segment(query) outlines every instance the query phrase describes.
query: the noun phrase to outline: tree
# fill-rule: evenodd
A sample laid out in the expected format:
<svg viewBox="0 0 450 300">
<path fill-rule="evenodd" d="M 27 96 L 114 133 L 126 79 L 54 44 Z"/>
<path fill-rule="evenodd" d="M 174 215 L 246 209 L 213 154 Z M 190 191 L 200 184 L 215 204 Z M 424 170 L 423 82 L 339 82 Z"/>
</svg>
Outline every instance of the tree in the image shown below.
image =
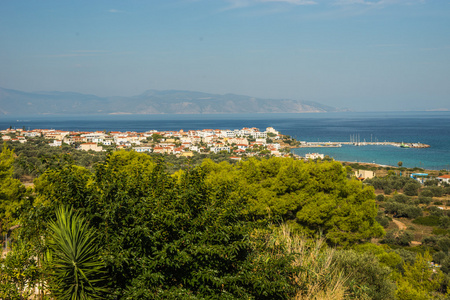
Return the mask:
<svg viewBox="0 0 450 300">
<path fill-rule="evenodd" d="M 0 154 L 0 231 L 2 232 L 9 228 L 16 221 L 19 216 L 21 207 L 26 193 L 26 189 L 19 180 L 12 178 L 13 174 L 14 152 L 4 143 L 2 151 Z"/>
<path fill-rule="evenodd" d="M 406 195 L 411 196 L 417 196 L 418 194 L 418 190 L 420 187 L 420 183 L 416 182 L 418 183 L 409 182 L 404 186 L 403 191 Z"/>
<path fill-rule="evenodd" d="M 39 274 L 39 268 L 32 248 L 30 244 L 25 242 L 18 241 L 14 243 L 14 250 L 9 252 L 4 258 L 0 256 L 0 299 L 28 299 L 33 295 L 35 286 L 38 280 Z"/>
<path fill-rule="evenodd" d="M 391 273 L 391 269 L 385 265 L 380 264 L 378 258 L 373 254 L 369 252 L 358 253 L 353 250 L 339 250 L 333 258 L 333 265 L 337 265 L 338 269 L 348 277 L 349 293 L 352 296 L 351 299 L 376 299 L 380 300 L 389 299 L 393 299 L 395 285 L 390 277 Z"/>
<path fill-rule="evenodd" d="M 432 259 L 431 255 L 426 251 L 423 256 L 421 254 L 417 254 L 414 264 L 404 264 L 404 274 L 397 281 L 397 286 L 396 297 L 401 300 L 424 299 L 430 299 L 431 292 L 436 291 L 439 287 L 444 278 L 442 271 L 432 269 L 430 263 Z"/>
<path fill-rule="evenodd" d="M 60 207 L 56 212 L 56 221 L 51 221 L 49 225 L 51 238 L 50 251 L 47 256 L 47 260 L 50 271 L 50 276 L 49 285 L 53 295 L 60 299 L 69 299 L 73 300 L 84 299 L 103 299 L 105 290 L 105 275 L 104 264 L 99 258 L 99 246 L 96 240 L 96 233 L 81 215 L 73 212 L 72 208 L 66 207 Z"/>
<path fill-rule="evenodd" d="M 359 181 L 347 179 L 346 171 L 339 162 L 313 162 L 307 163 L 289 158 L 272 158 L 259 160 L 251 158 L 240 163 L 234 167 L 223 165 L 218 166 L 209 161 L 205 161 L 203 165 L 207 171 L 207 180 L 215 189 L 234 189 L 232 192 L 249 203 L 248 214 L 254 218 L 291 221 L 298 229 L 312 236 L 317 236 L 323 233 L 331 244 L 347 245 L 385 234 L 382 226 L 376 222 L 377 210 L 373 188 L 363 186 Z M 229 186 L 230 181 L 237 184 Z"/>
<path fill-rule="evenodd" d="M 59 170 L 51 170 L 38 182 L 36 204 L 31 210 L 54 210 L 56 200 L 59 205 L 70 205 L 88 221 L 98 239 L 99 252 L 105 263 L 112 292 L 104 298 L 152 299 L 195 298 L 217 298 L 240 299 L 247 298 L 270 299 L 284 299 L 295 294 L 295 286 L 293 279 L 292 256 L 273 256 L 268 261 L 260 259 L 262 254 L 256 250 L 252 234 L 260 226 L 265 226 L 268 222 L 255 223 L 247 215 L 247 202 L 237 194 L 233 193 L 237 178 L 232 177 L 229 186 L 211 187 L 207 180 L 205 167 L 192 168 L 170 175 L 165 169 L 165 161 L 134 152 L 118 151 L 109 155 L 105 162 L 97 166 L 93 174 L 82 168 L 67 165 Z M 50 213 L 40 215 L 50 219 Z"/>
<path fill-rule="evenodd" d="M 398 167 L 402 167 L 403 163 L 404 162 L 400 161 L 397 163 Z"/>
</svg>

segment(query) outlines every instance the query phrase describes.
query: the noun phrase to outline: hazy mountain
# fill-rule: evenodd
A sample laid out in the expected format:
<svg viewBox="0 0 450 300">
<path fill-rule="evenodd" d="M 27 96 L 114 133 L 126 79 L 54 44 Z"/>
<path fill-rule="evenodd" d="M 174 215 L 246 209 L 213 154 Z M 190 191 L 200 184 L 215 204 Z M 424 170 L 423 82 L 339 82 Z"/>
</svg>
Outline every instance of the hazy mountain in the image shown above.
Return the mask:
<svg viewBox="0 0 450 300">
<path fill-rule="evenodd" d="M 92 95 L 69 92 L 36 92 L 32 93 L 0 88 L 0 114 L 118 114 L 122 113 L 139 114 L 203 114 L 226 113 L 294 113 L 317 112 L 330 112 L 338 109 L 314 102 L 285 99 L 264 99 L 232 94 L 223 95 L 189 91 L 167 90 L 168 91 L 149 90 L 140 95 L 131 97 L 100 97 Z"/>
</svg>

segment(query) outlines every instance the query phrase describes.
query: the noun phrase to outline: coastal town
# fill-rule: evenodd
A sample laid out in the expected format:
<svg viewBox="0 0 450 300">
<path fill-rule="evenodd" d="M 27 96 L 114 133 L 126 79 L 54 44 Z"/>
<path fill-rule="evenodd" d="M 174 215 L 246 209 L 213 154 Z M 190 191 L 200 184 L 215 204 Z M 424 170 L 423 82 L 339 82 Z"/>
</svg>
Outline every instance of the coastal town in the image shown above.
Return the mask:
<svg viewBox="0 0 450 300">
<path fill-rule="evenodd" d="M 28 130 L 11 128 L 0 131 L 3 141 L 26 143 L 29 138 L 41 137 L 48 140 L 48 146 L 60 147 L 64 144 L 71 145 L 79 150 L 100 152 L 115 149 L 131 149 L 138 152 L 169 154 L 188 157 L 194 155 L 194 153 L 213 154 L 224 152 L 239 156 L 245 155 L 250 156 L 259 155 L 288 156 L 292 147 L 298 147 L 300 143 L 288 136 L 281 134 L 270 126 L 264 132 L 255 127 L 230 130 L 215 129 L 167 131 L 150 130 L 145 132 L 98 131 L 92 132 L 68 131 L 49 129 L 38 129 Z"/>
</svg>

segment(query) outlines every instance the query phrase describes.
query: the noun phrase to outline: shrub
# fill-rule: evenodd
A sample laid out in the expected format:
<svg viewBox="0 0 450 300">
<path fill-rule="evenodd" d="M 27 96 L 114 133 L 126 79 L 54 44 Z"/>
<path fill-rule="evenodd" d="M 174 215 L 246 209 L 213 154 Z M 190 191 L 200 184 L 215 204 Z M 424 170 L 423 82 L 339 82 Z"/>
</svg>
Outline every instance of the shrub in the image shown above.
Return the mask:
<svg viewBox="0 0 450 300">
<path fill-rule="evenodd" d="M 416 182 L 409 182 L 404 186 L 403 191 L 406 195 L 410 196 L 414 196 L 418 195 L 418 190 L 420 187 L 420 183 Z"/>
<path fill-rule="evenodd" d="M 442 187 L 434 186 L 430 186 L 432 187 L 427 187 L 421 192 L 429 191 L 433 196 L 434 197 L 442 197 L 443 195 L 444 189 Z"/>
<path fill-rule="evenodd" d="M 427 180 L 424 182 L 424 186 L 437 186 L 439 185 L 439 181 L 436 179 L 429 179 L 431 180 Z"/>
<path fill-rule="evenodd" d="M 431 203 L 432 199 L 432 197 L 423 196 L 422 194 L 420 195 L 419 195 L 418 199 L 420 204 L 424 204 L 429 205 Z"/>
<path fill-rule="evenodd" d="M 385 228 L 387 228 L 389 226 L 390 220 L 389 218 L 383 215 L 379 215 L 381 214 L 377 215 L 376 220 L 377 222 Z"/>
<path fill-rule="evenodd" d="M 385 198 L 384 195 L 380 194 L 376 196 L 376 200 L 382 202 L 386 199 Z"/>
<path fill-rule="evenodd" d="M 428 215 L 430 216 L 420 217 L 412 221 L 415 224 L 423 225 L 428 226 L 439 226 L 440 224 L 440 217 L 436 215 Z"/>
<path fill-rule="evenodd" d="M 427 189 L 423 190 L 420 192 L 420 194 L 421 196 L 426 197 L 431 197 L 429 198 L 433 197 L 433 193 L 429 190 L 425 190 Z"/>
<path fill-rule="evenodd" d="M 445 235 L 449 232 L 448 231 L 447 229 L 438 228 L 434 228 L 432 232 L 432 234 L 439 235 Z"/>
<path fill-rule="evenodd" d="M 423 213 L 420 207 L 418 207 L 411 205 L 389 201 L 384 205 L 386 213 L 392 213 L 396 217 L 404 217 L 413 219 L 422 216 Z"/>
<path fill-rule="evenodd" d="M 406 203 L 410 202 L 410 198 L 408 196 L 401 194 L 397 194 L 393 196 L 392 200 L 399 203 Z"/>
<path fill-rule="evenodd" d="M 441 216 L 439 220 L 439 225 L 441 228 L 448 229 L 450 226 L 450 217 L 448 216 Z"/>
<path fill-rule="evenodd" d="M 443 210 L 436 206 L 432 206 L 428 209 L 430 213 L 430 215 L 437 216 L 443 216 L 444 214 Z"/>
<path fill-rule="evenodd" d="M 348 284 L 350 288 L 349 293 L 351 298 L 362 299 L 393 299 L 393 294 L 395 289 L 395 285 L 390 279 L 391 269 L 386 266 L 382 266 L 377 258 L 372 253 L 359 253 L 353 250 L 342 250 L 337 252 L 333 259 L 333 263 L 348 277 Z"/>
<path fill-rule="evenodd" d="M 411 232 L 407 231 L 392 230 L 387 232 L 385 237 L 380 242 L 382 243 L 395 245 L 404 246 L 409 246 L 410 242 L 412 241 L 414 236 Z"/>
<path fill-rule="evenodd" d="M 443 259 L 447 258 L 447 254 L 442 251 L 440 251 L 433 254 L 433 261 L 436 263 L 440 264 L 445 260 Z"/>
</svg>

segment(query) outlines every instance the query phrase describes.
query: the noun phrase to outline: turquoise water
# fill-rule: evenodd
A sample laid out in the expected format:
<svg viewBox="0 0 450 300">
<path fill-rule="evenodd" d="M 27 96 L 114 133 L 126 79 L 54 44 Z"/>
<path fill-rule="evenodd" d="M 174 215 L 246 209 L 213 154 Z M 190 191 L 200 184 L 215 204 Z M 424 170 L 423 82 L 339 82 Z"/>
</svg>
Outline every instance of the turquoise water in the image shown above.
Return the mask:
<svg viewBox="0 0 450 300">
<path fill-rule="evenodd" d="M 360 141 L 383 141 L 413 143 L 418 142 L 429 144 L 432 148 L 418 149 L 407 149 L 390 146 L 344 146 L 340 148 L 312 148 L 294 149 L 293 152 L 300 155 L 311 152 L 318 152 L 343 161 L 372 162 L 388 165 L 397 165 L 398 161 L 402 161 L 404 167 L 419 167 L 429 169 L 450 169 L 450 112 L 391 112 L 387 113 L 337 113 L 303 114 L 270 114 L 200 115 L 120 115 L 98 116 L 0 116 L 0 129 L 11 127 L 28 129 L 45 128 L 85 131 L 103 130 L 136 131 L 141 132 L 153 129 L 159 130 L 202 129 L 208 128 L 215 129 L 236 129 L 244 127 L 257 127 L 264 131 L 266 127 L 273 127 L 283 133 L 302 141 L 341 142 L 349 142 L 351 135 L 359 135 Z"/>
</svg>

